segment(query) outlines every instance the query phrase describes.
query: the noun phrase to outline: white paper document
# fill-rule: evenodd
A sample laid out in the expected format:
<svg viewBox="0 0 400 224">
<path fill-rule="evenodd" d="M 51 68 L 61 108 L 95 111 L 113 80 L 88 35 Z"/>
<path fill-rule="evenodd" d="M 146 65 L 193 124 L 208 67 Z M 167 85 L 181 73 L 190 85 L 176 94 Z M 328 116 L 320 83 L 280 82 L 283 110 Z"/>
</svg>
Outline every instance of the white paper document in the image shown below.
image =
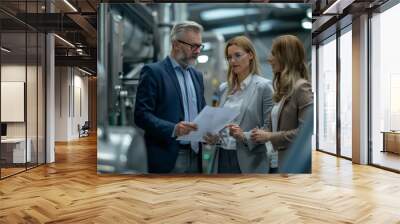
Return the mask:
<svg viewBox="0 0 400 224">
<path fill-rule="evenodd" d="M 203 141 L 203 137 L 208 133 L 216 134 L 236 118 L 239 114 L 239 110 L 234 109 L 230 108 L 221 108 L 206 106 L 197 116 L 192 123 L 196 123 L 198 127 L 198 131 L 193 131 L 188 134 L 177 138 L 177 140 L 189 141 L 193 141 L 198 142 Z"/>
</svg>

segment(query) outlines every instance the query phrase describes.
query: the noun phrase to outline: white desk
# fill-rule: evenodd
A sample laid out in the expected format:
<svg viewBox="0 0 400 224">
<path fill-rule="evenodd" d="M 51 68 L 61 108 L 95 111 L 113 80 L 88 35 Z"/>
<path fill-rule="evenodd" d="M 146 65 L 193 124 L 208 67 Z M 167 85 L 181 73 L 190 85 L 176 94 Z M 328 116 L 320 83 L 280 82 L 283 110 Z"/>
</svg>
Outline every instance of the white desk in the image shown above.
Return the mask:
<svg viewBox="0 0 400 224">
<path fill-rule="evenodd" d="M 27 146 L 26 155 L 25 152 L 25 138 L 7 138 L 5 139 L 1 139 L 2 149 L 2 151 L 9 150 L 10 149 L 8 147 L 12 147 L 12 155 L 13 159 L 12 162 L 15 163 L 25 163 L 25 158 L 27 158 L 27 162 L 31 162 L 31 145 L 32 143 L 30 138 L 27 138 Z M 4 150 L 3 147 L 7 147 L 8 148 Z"/>
</svg>

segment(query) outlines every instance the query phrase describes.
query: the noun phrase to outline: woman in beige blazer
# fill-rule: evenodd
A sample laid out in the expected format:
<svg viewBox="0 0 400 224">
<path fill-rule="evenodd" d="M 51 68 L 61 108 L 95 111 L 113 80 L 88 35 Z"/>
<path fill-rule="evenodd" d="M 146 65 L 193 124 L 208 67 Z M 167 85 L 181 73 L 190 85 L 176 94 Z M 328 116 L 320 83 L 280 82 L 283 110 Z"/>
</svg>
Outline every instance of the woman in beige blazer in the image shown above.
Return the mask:
<svg viewBox="0 0 400 224">
<path fill-rule="evenodd" d="M 274 75 L 273 83 L 274 91 L 273 100 L 276 103 L 271 112 L 271 118 L 265 130 L 259 129 L 252 130 L 251 135 L 252 141 L 260 143 L 270 141 L 274 149 L 278 151 L 278 168 L 279 172 L 285 172 L 282 166 L 282 161 L 284 161 L 289 154 L 296 155 L 288 151 L 304 149 L 303 145 L 298 145 L 294 147 L 289 147 L 295 139 L 304 124 L 305 119 L 313 113 L 313 97 L 312 88 L 310 83 L 305 60 L 305 50 L 303 44 L 296 36 L 287 35 L 277 37 L 273 42 L 271 53 L 267 62 L 271 65 Z M 307 151 L 302 151 L 303 154 L 312 155 Z M 311 140 L 306 139 L 302 142 L 311 142 Z M 311 151 L 311 145 L 305 149 Z M 310 172 L 307 167 L 303 172 Z M 314 122 L 308 119 L 307 122 Z"/>
<path fill-rule="evenodd" d="M 216 155 L 214 159 L 213 170 L 214 173 L 268 173 L 269 167 L 265 144 L 256 144 L 250 140 L 250 132 L 253 128 L 265 126 L 268 122 L 270 111 L 273 105 L 272 100 L 272 82 L 260 76 L 259 65 L 255 49 L 250 40 L 244 36 L 237 36 L 228 41 L 225 48 L 225 55 L 228 63 L 227 82 L 220 85 L 220 90 L 221 94 L 220 107 L 228 108 L 239 111 L 238 115 L 228 127 L 221 131 L 221 136 L 206 136 L 205 139 L 208 144 L 215 144 L 218 139 L 220 144 L 216 147 Z M 238 129 L 241 131 L 236 131 L 234 137 L 230 131 Z"/>
</svg>

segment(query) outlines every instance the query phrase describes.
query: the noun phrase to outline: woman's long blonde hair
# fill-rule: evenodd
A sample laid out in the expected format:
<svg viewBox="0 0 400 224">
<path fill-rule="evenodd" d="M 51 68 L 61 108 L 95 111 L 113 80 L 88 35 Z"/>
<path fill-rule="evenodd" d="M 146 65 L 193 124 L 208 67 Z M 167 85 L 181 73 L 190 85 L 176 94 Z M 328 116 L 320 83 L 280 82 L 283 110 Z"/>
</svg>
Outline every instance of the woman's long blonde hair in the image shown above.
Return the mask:
<svg viewBox="0 0 400 224">
<path fill-rule="evenodd" d="M 259 75 L 260 73 L 260 68 L 258 59 L 255 48 L 254 47 L 250 39 L 245 36 L 236 36 L 229 40 L 226 45 L 225 50 L 225 56 L 227 59 L 228 53 L 228 48 L 233 45 L 235 45 L 243 49 L 245 52 L 250 53 L 253 55 L 253 59 L 250 60 L 250 74 L 254 74 Z M 228 86 L 228 92 L 231 93 L 235 85 L 238 85 L 238 79 L 236 75 L 233 75 L 231 66 L 230 66 L 228 62 L 227 80 Z"/>
<path fill-rule="evenodd" d="M 274 74 L 273 83 L 274 91 L 273 100 L 278 103 L 284 96 L 288 97 L 293 94 L 294 86 L 297 81 L 302 78 L 309 81 L 309 78 L 306 64 L 305 59 L 306 56 L 304 47 L 302 43 L 296 36 L 290 35 L 284 35 L 278 37 L 273 41 L 271 53 L 272 55 L 278 62 L 283 68 L 281 72 L 277 72 Z"/>
</svg>

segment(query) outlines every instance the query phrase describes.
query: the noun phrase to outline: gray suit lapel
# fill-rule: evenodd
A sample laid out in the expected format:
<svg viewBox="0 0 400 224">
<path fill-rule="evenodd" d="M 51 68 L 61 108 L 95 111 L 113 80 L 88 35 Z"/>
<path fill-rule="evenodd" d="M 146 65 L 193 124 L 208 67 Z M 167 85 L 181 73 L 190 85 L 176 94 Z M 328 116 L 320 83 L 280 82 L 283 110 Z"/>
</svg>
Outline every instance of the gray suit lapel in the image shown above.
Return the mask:
<svg viewBox="0 0 400 224">
<path fill-rule="evenodd" d="M 247 110 L 246 109 L 249 105 L 251 101 L 251 99 L 255 93 L 257 88 L 256 87 L 256 86 L 258 82 L 256 79 L 257 78 L 253 76 L 251 81 L 249 85 L 247 86 L 248 90 L 246 95 L 245 96 L 243 100 L 243 103 L 241 107 L 240 112 L 239 118 L 238 121 L 240 125 L 242 121 Z"/>
<path fill-rule="evenodd" d="M 221 90 L 223 91 L 222 94 L 220 101 L 220 104 L 219 104 L 221 108 L 223 106 L 226 100 L 228 92 L 228 84 L 225 89 Z"/>
</svg>

